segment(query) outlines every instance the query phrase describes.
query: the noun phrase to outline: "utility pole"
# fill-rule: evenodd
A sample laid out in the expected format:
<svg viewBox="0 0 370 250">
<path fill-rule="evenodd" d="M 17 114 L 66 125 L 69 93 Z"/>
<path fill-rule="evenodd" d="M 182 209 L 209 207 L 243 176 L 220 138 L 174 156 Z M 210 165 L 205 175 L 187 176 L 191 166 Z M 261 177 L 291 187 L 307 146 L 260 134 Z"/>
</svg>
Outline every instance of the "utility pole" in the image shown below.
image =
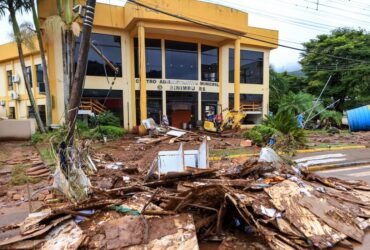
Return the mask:
<svg viewBox="0 0 370 250">
<path fill-rule="evenodd" d="M 85 13 L 83 24 L 81 40 L 79 53 L 77 62 L 77 66 L 71 88 L 71 92 L 70 97 L 68 108 L 68 118 L 69 116 L 68 126 L 67 145 L 73 145 L 75 128 L 77 117 L 82 95 L 86 73 L 88 56 L 90 45 L 91 32 L 92 32 L 94 17 L 96 2 L 96 0 L 86 0 Z"/>
</svg>

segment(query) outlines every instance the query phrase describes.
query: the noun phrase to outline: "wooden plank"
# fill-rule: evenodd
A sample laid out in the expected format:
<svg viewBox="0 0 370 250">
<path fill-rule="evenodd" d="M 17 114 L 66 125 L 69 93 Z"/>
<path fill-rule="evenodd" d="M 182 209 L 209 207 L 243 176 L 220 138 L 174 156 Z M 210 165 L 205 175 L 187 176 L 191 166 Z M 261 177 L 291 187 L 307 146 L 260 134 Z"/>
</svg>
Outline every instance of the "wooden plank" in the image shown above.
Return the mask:
<svg viewBox="0 0 370 250">
<path fill-rule="evenodd" d="M 271 201 L 276 208 L 282 212 L 285 212 L 284 217 L 302 233 L 307 238 L 311 240 L 316 247 L 321 248 L 326 248 L 334 245 L 347 237 L 345 234 L 341 233 L 324 223 L 319 218 L 306 208 L 298 204 L 298 200 L 302 199 L 301 187 L 293 181 L 287 180 L 265 189 L 265 192 L 271 197 Z"/>
<path fill-rule="evenodd" d="M 320 199 L 314 196 L 309 197 L 305 196 L 298 202 L 308 209 L 322 220 L 327 224 L 338 231 L 357 241 L 361 243 L 363 241 L 364 233 L 357 225 L 355 219 L 349 213 L 345 213 L 345 211 L 338 209 L 331 205 L 324 199 Z"/>
</svg>

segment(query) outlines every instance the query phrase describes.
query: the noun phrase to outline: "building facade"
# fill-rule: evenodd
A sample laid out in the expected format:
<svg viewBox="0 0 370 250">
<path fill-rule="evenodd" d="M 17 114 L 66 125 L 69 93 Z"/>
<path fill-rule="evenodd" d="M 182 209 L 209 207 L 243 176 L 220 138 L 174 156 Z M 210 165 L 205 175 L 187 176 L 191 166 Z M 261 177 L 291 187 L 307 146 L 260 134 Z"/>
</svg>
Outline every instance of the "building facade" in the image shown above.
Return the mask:
<svg viewBox="0 0 370 250">
<path fill-rule="evenodd" d="M 168 117 L 171 125 L 179 127 L 184 123 L 196 124 L 198 120 L 204 120 L 208 114 L 216 113 L 226 108 L 247 110 L 248 114 L 243 123 L 248 124 L 257 124 L 268 111 L 269 87 L 269 55 L 278 42 L 278 32 L 249 26 L 247 13 L 218 5 L 194 0 L 140 0 L 147 8 L 129 2 L 123 7 L 97 3 L 93 32 L 91 42 L 119 69 L 117 73 L 110 69 L 94 51 L 90 49 L 87 73 L 83 95 L 83 111 L 87 114 L 95 107 L 94 113 L 109 109 L 121 118 L 122 126 L 129 128 L 139 125 L 141 120 L 150 117 L 159 122 L 164 114 Z M 0 91 L 0 116 L 18 119 L 32 117 L 32 110 L 29 105 L 15 45 L 7 44 L 0 46 Z M 45 43 L 51 85 L 53 124 L 63 123 L 64 115 L 63 52 L 61 34 L 55 33 Z M 45 117 L 45 100 L 41 65 L 38 48 L 33 51 L 26 50 L 26 63 L 35 96 L 43 117 Z M 53 1 L 40 0 L 38 5 L 41 21 L 56 13 L 56 7 Z M 169 12 L 181 18 L 168 15 Z M 75 48 L 79 47 L 78 37 Z"/>
</svg>

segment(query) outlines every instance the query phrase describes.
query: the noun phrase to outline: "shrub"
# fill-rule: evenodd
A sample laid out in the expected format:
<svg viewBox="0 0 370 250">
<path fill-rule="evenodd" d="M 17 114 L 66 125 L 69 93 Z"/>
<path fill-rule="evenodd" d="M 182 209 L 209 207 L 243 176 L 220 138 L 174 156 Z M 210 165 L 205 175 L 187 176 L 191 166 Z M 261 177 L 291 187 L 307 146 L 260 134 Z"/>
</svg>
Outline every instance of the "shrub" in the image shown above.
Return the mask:
<svg viewBox="0 0 370 250">
<path fill-rule="evenodd" d="M 277 130 L 280 134 L 276 143 L 275 147 L 284 152 L 289 152 L 294 151 L 299 148 L 305 145 L 307 141 L 307 137 L 306 133 L 304 129 L 298 127 L 298 123 L 295 116 L 288 113 L 279 113 L 275 116 L 267 116 L 263 123 L 263 125 L 270 127 Z"/>
<path fill-rule="evenodd" d="M 43 134 L 39 132 L 34 133 L 31 137 L 31 140 L 32 144 L 36 144 L 45 140 L 46 134 Z"/>
<path fill-rule="evenodd" d="M 102 126 L 114 126 L 119 127 L 120 125 L 120 119 L 116 116 L 110 111 L 109 110 L 100 114 L 95 117 L 92 117 L 90 118 L 92 123 L 96 125 L 100 124 Z"/>
<path fill-rule="evenodd" d="M 77 120 L 77 127 L 79 131 L 85 131 L 89 130 L 88 124 L 85 122 L 81 120 Z"/>
<path fill-rule="evenodd" d="M 335 111 L 330 111 L 326 110 L 320 114 L 320 118 L 322 122 L 325 122 L 321 125 L 330 125 L 328 124 L 324 124 L 327 123 L 334 124 L 337 126 L 341 126 L 342 124 L 342 113 Z"/>
<path fill-rule="evenodd" d="M 263 125 L 258 125 L 260 126 L 256 126 L 250 130 L 248 130 L 243 134 L 244 138 L 252 140 L 255 144 L 261 146 L 268 143 L 270 138 L 275 134 L 278 134 L 278 130 L 275 129 L 271 127 Z"/>
<path fill-rule="evenodd" d="M 123 136 L 125 134 L 125 130 L 123 128 L 114 126 L 100 126 L 91 130 L 90 129 L 89 137 L 91 137 L 95 139 L 100 139 L 104 136 L 105 136 L 110 139 L 116 139 Z"/>
<path fill-rule="evenodd" d="M 259 132 L 253 128 L 253 129 L 245 131 L 243 135 L 244 138 L 251 140 L 257 145 L 262 145 L 264 141 L 263 137 L 260 132 Z"/>
</svg>

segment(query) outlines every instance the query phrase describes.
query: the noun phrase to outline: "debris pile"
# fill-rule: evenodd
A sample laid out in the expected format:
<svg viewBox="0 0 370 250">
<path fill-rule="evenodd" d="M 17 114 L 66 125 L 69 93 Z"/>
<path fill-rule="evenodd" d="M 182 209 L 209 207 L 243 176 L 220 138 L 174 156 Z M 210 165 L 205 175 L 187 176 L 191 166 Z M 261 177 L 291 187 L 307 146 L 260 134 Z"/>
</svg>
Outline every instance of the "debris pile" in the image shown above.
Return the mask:
<svg viewBox="0 0 370 250">
<path fill-rule="evenodd" d="M 182 172 L 169 172 L 157 176 L 153 175 L 148 177 L 147 173 L 127 172 L 121 178 L 120 187 L 110 188 L 109 185 L 97 187 L 92 175 L 93 194 L 89 201 L 75 205 L 68 205 L 30 215 L 20 227 L 21 234 L 0 242 L 1 248 L 13 248 L 20 244 L 38 244 L 41 249 L 75 249 L 82 247 L 93 249 L 199 249 L 199 242 L 218 242 L 220 249 L 248 249 L 248 245 L 259 249 L 324 249 L 339 245 L 350 247 L 350 240 L 362 242 L 365 230 L 370 226 L 370 187 L 360 181 L 345 181 L 333 178 L 326 178 L 303 172 L 278 158 L 271 149 L 264 149 L 259 159 L 250 159 L 238 166 L 201 169 L 187 166 Z M 102 161 L 94 161 L 98 168 L 97 176 L 101 170 Z M 120 168 L 112 171 L 121 171 L 126 168 L 123 163 Z M 114 180 L 118 176 L 110 176 Z"/>
</svg>

